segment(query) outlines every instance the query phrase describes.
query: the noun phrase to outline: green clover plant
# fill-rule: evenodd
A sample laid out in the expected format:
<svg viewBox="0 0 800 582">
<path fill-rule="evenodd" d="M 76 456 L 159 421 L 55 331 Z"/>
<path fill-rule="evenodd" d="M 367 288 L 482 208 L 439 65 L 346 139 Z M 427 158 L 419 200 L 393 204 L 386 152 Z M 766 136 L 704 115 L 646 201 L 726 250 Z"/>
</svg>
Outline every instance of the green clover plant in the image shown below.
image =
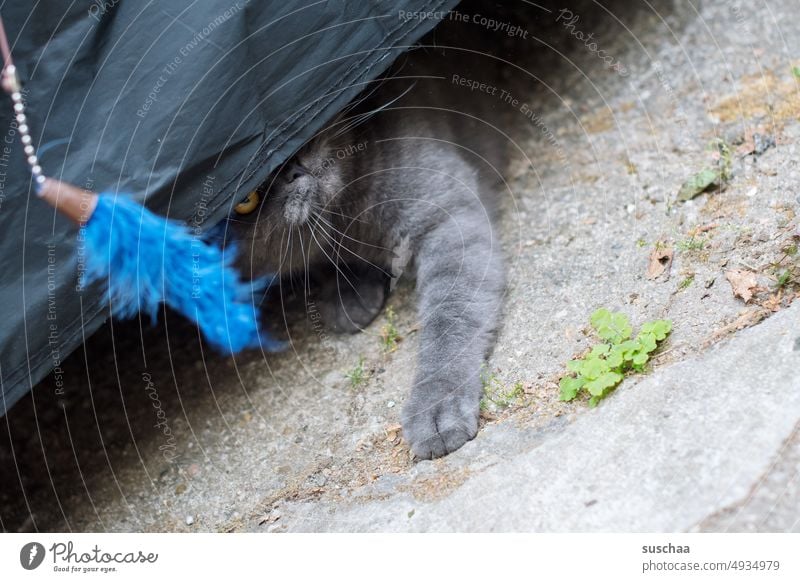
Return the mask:
<svg viewBox="0 0 800 582">
<path fill-rule="evenodd" d="M 632 340 L 632 328 L 626 315 L 601 308 L 594 312 L 590 319 L 591 324 L 598 336 L 604 341 L 594 346 L 589 353 L 581 358 L 568 362 L 567 367 L 571 373 L 560 380 L 561 401 L 572 401 L 583 390 L 590 394 L 589 406 L 594 407 L 618 385 L 626 374 L 634 372 L 642 372 L 652 353 L 671 331 L 672 325 L 669 320 L 658 320 L 646 323 L 641 328 L 636 338 Z"/>
</svg>

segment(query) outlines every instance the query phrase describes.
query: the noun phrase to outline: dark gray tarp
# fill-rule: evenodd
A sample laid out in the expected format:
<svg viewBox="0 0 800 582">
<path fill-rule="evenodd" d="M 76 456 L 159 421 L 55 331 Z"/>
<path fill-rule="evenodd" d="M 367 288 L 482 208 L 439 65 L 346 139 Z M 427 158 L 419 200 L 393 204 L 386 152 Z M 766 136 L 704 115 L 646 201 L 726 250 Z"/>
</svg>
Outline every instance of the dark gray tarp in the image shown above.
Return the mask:
<svg viewBox="0 0 800 582">
<path fill-rule="evenodd" d="M 29 123 L 46 174 L 93 190 L 134 193 L 156 212 L 203 227 L 215 223 L 374 78 L 386 69 L 396 56 L 435 25 L 456 0 L 338 0 L 316 1 L 199 0 L 143 1 L 98 0 L 68 3 L 46 0 L 36 2 L 4 2 L 0 8 L 25 92 Z M 52 369 L 57 389 L 60 381 L 60 362 L 103 322 L 108 314 L 98 290 L 76 291 L 75 228 L 34 196 L 8 97 L 0 105 L 0 245 L 2 322 L 0 326 L 0 416 Z"/>
</svg>

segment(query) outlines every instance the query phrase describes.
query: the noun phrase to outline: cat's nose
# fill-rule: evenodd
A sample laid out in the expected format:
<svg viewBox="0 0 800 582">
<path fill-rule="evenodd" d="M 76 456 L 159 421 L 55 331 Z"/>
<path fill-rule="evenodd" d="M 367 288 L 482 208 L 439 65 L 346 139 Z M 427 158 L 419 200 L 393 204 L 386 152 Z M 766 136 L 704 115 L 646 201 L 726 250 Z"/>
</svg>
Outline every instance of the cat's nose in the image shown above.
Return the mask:
<svg viewBox="0 0 800 582">
<path fill-rule="evenodd" d="M 295 181 L 308 174 L 308 172 L 300 164 L 292 163 L 285 169 L 284 173 L 287 183 L 291 183 Z"/>
</svg>

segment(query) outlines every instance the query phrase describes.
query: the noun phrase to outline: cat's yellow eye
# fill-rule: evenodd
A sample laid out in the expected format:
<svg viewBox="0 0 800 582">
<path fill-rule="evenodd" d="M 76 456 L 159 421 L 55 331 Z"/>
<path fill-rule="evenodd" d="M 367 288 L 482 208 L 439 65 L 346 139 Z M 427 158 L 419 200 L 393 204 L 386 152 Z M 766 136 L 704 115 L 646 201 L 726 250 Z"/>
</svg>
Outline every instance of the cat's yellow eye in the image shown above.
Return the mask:
<svg viewBox="0 0 800 582">
<path fill-rule="evenodd" d="M 256 209 L 260 200 L 260 196 L 257 191 L 250 192 L 245 200 L 234 207 L 235 212 L 238 214 L 243 215 L 251 213 Z"/>
</svg>

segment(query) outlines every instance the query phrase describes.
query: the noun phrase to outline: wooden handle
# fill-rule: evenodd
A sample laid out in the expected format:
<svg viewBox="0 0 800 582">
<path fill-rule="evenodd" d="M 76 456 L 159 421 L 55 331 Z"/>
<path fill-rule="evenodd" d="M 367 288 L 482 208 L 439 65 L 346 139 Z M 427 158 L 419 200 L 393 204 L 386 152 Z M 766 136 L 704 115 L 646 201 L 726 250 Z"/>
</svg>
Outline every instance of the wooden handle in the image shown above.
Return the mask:
<svg viewBox="0 0 800 582">
<path fill-rule="evenodd" d="M 74 222 L 80 226 L 85 225 L 90 218 L 97 204 L 97 195 L 92 192 L 55 179 L 46 178 L 39 191 L 39 196 Z"/>
</svg>

